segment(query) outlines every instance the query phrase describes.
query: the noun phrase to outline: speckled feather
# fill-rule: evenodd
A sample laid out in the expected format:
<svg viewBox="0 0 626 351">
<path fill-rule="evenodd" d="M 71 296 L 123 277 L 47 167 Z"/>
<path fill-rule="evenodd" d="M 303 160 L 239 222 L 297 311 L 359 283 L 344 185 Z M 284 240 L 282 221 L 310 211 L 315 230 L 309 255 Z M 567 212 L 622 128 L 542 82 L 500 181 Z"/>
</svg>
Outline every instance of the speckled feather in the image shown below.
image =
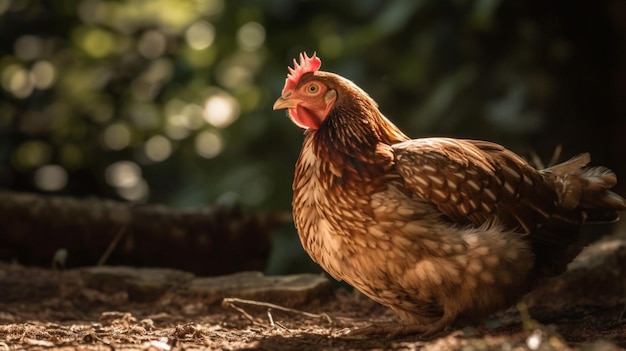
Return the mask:
<svg viewBox="0 0 626 351">
<path fill-rule="evenodd" d="M 543 170 L 535 169 L 518 156 L 499 145 L 490 142 L 441 138 L 410 139 L 380 113 L 374 101 L 352 82 L 332 73 L 317 71 L 302 75 L 295 89 L 314 80 L 336 92 L 336 101 L 318 129 L 307 128 L 294 179 L 293 212 L 296 226 L 303 245 L 311 257 L 336 279 L 344 280 L 374 300 L 393 309 L 405 321 L 423 327 L 423 331 L 436 331 L 447 327 L 459 319 L 481 317 L 513 303 L 545 278 L 561 273 L 582 248 L 577 228 L 584 223 L 599 220 L 617 220 L 617 211 L 626 209 L 626 201 L 609 190 L 615 183 L 615 174 L 604 168 L 584 168 L 589 160 L 586 154 L 560 165 Z"/>
</svg>

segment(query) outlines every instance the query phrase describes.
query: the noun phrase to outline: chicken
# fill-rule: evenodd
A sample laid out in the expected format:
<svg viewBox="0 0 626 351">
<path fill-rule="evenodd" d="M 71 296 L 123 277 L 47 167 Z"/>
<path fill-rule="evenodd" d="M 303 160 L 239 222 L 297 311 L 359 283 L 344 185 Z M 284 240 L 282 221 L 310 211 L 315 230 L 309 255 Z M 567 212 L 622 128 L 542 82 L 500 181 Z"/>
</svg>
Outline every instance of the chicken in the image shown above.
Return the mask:
<svg viewBox="0 0 626 351">
<path fill-rule="evenodd" d="M 375 101 L 351 81 L 336 74 L 320 71 L 321 61 L 314 53 L 311 58 L 302 53 L 289 72 L 281 96 L 274 104 L 273 109 L 288 109 L 288 115 L 296 125 L 305 129 L 303 146 L 296 166 L 293 188 L 293 215 L 301 243 L 312 259 L 334 278 L 345 281 L 375 301 L 392 309 L 405 322 L 393 332 L 430 334 L 450 328 L 457 321 L 475 320 L 509 306 L 546 279 L 563 273 L 584 245 L 578 232 L 581 224 L 616 221 L 620 210 L 626 209 L 626 200 L 608 189 L 616 184 L 616 174 L 604 167 L 588 168 L 589 154 L 583 154 L 568 161 L 539 171 L 502 145 L 485 141 L 444 138 L 410 139 L 380 112 Z"/>
</svg>

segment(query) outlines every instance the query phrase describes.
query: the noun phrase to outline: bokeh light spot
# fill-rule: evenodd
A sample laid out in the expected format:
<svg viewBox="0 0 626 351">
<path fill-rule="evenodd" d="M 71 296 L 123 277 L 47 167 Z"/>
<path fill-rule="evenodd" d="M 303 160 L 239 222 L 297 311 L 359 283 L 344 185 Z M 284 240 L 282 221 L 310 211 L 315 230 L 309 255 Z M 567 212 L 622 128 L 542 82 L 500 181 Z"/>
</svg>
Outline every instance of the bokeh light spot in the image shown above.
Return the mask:
<svg viewBox="0 0 626 351">
<path fill-rule="evenodd" d="M 213 158 L 220 154 L 223 149 L 223 143 L 222 139 L 219 134 L 213 131 L 203 131 L 196 136 L 195 141 L 195 149 L 198 154 L 203 157 L 208 159 Z"/>
<path fill-rule="evenodd" d="M 176 140 L 181 140 L 185 138 L 190 135 L 190 128 L 189 128 L 186 120 L 186 116 L 181 114 L 176 114 L 168 117 L 167 122 L 165 126 L 165 132 L 169 138 Z"/>
<path fill-rule="evenodd" d="M 16 64 L 7 66 L 2 73 L 2 87 L 7 91 L 11 92 L 15 97 L 20 98 L 25 98 L 29 96 L 33 92 L 34 87 L 30 78 L 28 70 L 21 66 Z"/>
<path fill-rule="evenodd" d="M 193 130 L 199 129 L 205 125 L 205 121 L 203 115 L 204 115 L 204 111 L 200 105 L 194 104 L 188 104 L 184 106 L 181 112 L 186 127 Z"/>
<path fill-rule="evenodd" d="M 91 28 L 82 33 L 79 41 L 81 46 L 86 53 L 95 58 L 100 58 L 105 57 L 112 53 L 115 45 L 115 41 L 112 34 L 105 30 L 97 28 Z"/>
<path fill-rule="evenodd" d="M 117 188 L 131 188 L 137 185 L 142 179 L 142 172 L 140 167 L 136 163 L 129 161 L 118 161 L 108 166 L 105 172 L 105 178 L 108 184 Z"/>
<path fill-rule="evenodd" d="M 148 59 L 155 59 L 163 55 L 165 51 L 167 46 L 167 42 L 165 36 L 161 32 L 154 30 L 150 30 L 143 33 L 138 42 L 138 50 L 141 55 Z"/>
<path fill-rule="evenodd" d="M 239 46 L 242 50 L 249 51 L 254 51 L 260 48 L 264 44 L 266 36 L 265 28 L 261 24 L 252 21 L 247 23 L 240 28 L 237 33 L 237 41 Z"/>
<path fill-rule="evenodd" d="M 239 117 L 240 109 L 238 102 L 233 97 L 226 93 L 219 93 L 209 97 L 205 102 L 204 115 L 205 120 L 212 125 L 219 128 L 223 128 L 226 127 L 232 123 Z"/>
<path fill-rule="evenodd" d="M 164 109 L 164 113 L 169 116 L 177 114 L 184 109 L 187 104 L 187 102 L 182 100 L 178 98 L 173 98 L 168 100 L 165 104 Z"/>
<path fill-rule="evenodd" d="M 118 195 L 126 200 L 134 202 L 147 202 L 149 194 L 149 187 L 147 181 L 144 179 L 140 179 L 138 183 L 133 186 L 129 187 L 124 187 L 116 188 Z"/>
<path fill-rule="evenodd" d="M 131 137 L 131 132 L 128 126 L 124 124 L 120 123 L 116 123 L 107 127 L 103 133 L 102 138 L 104 145 L 108 148 L 112 150 L 120 150 L 125 148 L 130 145 Z"/>
<path fill-rule="evenodd" d="M 47 89 L 51 87 L 55 80 L 56 76 L 56 70 L 53 64 L 44 60 L 42 60 L 35 63 L 31 69 L 30 78 L 34 86 L 39 89 Z"/>
<path fill-rule="evenodd" d="M 108 183 L 115 188 L 118 194 L 123 198 L 129 201 L 138 202 L 143 202 L 147 201 L 149 194 L 149 186 L 145 179 L 142 178 L 142 173 L 141 169 L 136 163 L 129 161 L 119 161 L 110 165 L 105 172 L 105 178 Z"/>
<path fill-rule="evenodd" d="M 185 37 L 187 42 L 190 47 L 196 50 L 202 50 L 207 48 L 213 43 L 215 35 L 215 28 L 209 23 L 204 21 L 200 21 L 193 24 L 187 29 L 185 33 Z"/>
<path fill-rule="evenodd" d="M 170 141 L 165 137 L 161 135 L 155 135 L 146 142 L 144 146 L 144 153 L 151 161 L 158 162 L 162 161 L 166 159 L 171 155 L 172 151 L 172 145 Z"/>
<path fill-rule="evenodd" d="M 171 139 L 176 140 L 180 140 L 184 139 L 190 135 L 190 130 L 182 126 L 177 125 L 167 124 L 164 128 L 165 134 Z"/>
<path fill-rule="evenodd" d="M 68 179 L 68 175 L 65 169 L 58 165 L 46 165 L 37 169 L 34 175 L 34 182 L 37 187 L 42 190 L 47 191 L 57 191 L 62 189 L 66 186 Z"/>
<path fill-rule="evenodd" d="M 226 63 L 221 65 L 216 73 L 216 77 L 220 85 L 226 88 L 235 90 L 247 85 L 251 83 L 253 79 L 253 73 L 251 69 L 243 65 L 230 63 Z"/>
</svg>

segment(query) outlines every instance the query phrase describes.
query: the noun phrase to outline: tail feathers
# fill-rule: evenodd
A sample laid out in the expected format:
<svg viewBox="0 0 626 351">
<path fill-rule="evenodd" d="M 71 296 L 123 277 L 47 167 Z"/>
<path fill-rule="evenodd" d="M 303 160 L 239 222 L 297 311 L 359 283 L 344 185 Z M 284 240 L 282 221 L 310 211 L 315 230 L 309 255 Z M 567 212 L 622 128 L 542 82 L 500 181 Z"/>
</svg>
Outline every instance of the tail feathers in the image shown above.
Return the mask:
<svg viewBox="0 0 626 351">
<path fill-rule="evenodd" d="M 582 194 L 580 206 L 586 216 L 585 222 L 590 223 L 608 223 L 616 221 L 620 218 L 618 211 L 626 210 L 626 200 L 621 196 L 610 190 L 617 182 L 617 177 L 612 171 L 604 167 L 595 167 L 587 169 L 582 173 L 581 178 L 586 181 Z"/>
<path fill-rule="evenodd" d="M 586 169 L 585 168 L 582 177 L 589 181 L 591 185 L 596 185 L 601 186 L 605 188 L 610 188 L 616 185 L 617 181 L 617 178 L 614 172 L 609 169 L 605 167 L 600 166 Z"/>
<path fill-rule="evenodd" d="M 571 173 L 576 172 L 580 172 L 590 161 L 590 153 L 583 153 L 568 160 L 559 164 L 552 166 L 543 170 L 544 172 L 548 172 L 553 174 L 556 176 L 565 176 Z"/>
<path fill-rule="evenodd" d="M 626 200 L 621 196 L 610 190 L 617 182 L 617 178 L 614 172 L 605 167 L 586 167 L 590 160 L 589 154 L 584 153 L 565 162 L 541 171 L 554 176 L 555 185 L 560 198 L 561 206 L 572 209 L 578 209 L 583 215 L 584 223 L 598 223 L 613 222 L 619 219 L 619 211 L 626 210 Z"/>
<path fill-rule="evenodd" d="M 579 226 L 584 223 L 602 223 L 613 222 L 619 219 L 619 211 L 626 210 L 626 200 L 617 194 L 610 190 L 617 182 L 616 175 L 606 167 L 587 167 L 590 160 L 589 154 L 582 154 L 563 163 L 541 170 L 545 180 L 552 183 L 559 198 L 559 204 L 550 218 L 532 237 L 532 244 L 536 259 L 535 272 L 537 277 L 548 277 L 560 274 L 566 270 L 567 264 L 573 260 L 583 248 L 584 243 L 579 233 Z"/>
</svg>

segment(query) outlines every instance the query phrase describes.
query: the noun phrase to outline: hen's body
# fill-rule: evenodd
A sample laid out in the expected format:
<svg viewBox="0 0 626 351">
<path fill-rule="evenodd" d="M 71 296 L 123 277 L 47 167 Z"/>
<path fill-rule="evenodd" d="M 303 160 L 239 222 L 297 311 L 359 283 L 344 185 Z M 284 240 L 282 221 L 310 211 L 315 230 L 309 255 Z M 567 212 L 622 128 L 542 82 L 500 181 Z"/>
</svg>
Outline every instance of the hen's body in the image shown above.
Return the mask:
<svg viewBox="0 0 626 351">
<path fill-rule="evenodd" d="M 582 249 L 577 229 L 585 222 L 617 220 L 617 211 L 626 208 L 625 200 L 608 190 L 616 181 L 613 173 L 605 168 L 583 168 L 589 162 L 587 154 L 540 172 L 502 146 L 487 142 L 441 138 L 409 139 L 381 114 L 373 100 L 351 82 L 336 75 L 315 70 L 299 77 L 295 89 L 323 83 L 324 100 L 328 106 L 321 117 L 298 104 L 286 105 L 296 98 L 295 93 L 286 89 L 275 106 L 295 108 L 289 114 L 297 124 L 312 125 L 305 133 L 305 140 L 296 167 L 293 204 L 294 218 L 303 246 L 313 259 L 336 279 L 344 280 L 374 300 L 393 309 L 399 316 L 425 332 L 436 331 L 449 326 L 457 319 L 481 317 L 513 303 L 543 279 L 562 273 L 568 264 Z"/>
</svg>

